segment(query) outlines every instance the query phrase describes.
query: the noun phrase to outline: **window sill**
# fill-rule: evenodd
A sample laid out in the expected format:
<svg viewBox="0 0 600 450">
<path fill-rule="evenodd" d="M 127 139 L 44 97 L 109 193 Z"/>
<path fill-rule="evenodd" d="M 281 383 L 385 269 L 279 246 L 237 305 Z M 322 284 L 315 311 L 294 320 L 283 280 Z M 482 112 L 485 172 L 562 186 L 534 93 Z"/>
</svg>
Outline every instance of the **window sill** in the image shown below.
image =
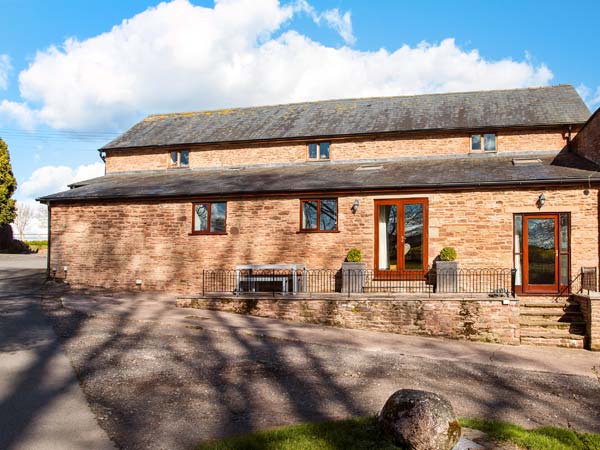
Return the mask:
<svg viewBox="0 0 600 450">
<path fill-rule="evenodd" d="M 324 162 L 329 162 L 332 160 L 330 159 L 315 159 L 307 158 L 307 160 L 305 161 L 312 163 L 317 163 L 321 162 L 326 163 Z"/>
<path fill-rule="evenodd" d="M 329 233 L 340 233 L 340 230 L 299 230 L 295 233 L 300 234 L 310 234 Z"/>
<path fill-rule="evenodd" d="M 470 150 L 469 154 L 474 154 L 478 155 L 485 154 L 494 154 L 498 153 L 498 150 Z"/>
<path fill-rule="evenodd" d="M 202 236 L 221 235 L 227 235 L 230 233 L 224 232 L 192 232 L 187 234 L 189 235 L 187 236 Z"/>
</svg>

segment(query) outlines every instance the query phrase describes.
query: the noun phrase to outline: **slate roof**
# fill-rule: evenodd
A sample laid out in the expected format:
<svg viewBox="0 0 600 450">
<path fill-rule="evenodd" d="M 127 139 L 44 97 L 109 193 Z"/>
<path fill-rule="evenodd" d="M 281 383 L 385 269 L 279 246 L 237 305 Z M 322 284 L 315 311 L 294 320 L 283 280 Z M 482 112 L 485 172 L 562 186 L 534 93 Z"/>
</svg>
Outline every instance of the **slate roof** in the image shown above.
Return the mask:
<svg viewBox="0 0 600 450">
<path fill-rule="evenodd" d="M 392 132 L 473 129 L 490 129 L 512 127 L 546 126 L 568 124 L 583 124 L 590 117 L 590 112 L 571 84 L 550 87 L 409 96 L 334 100 L 200 112 L 151 115 L 105 146 L 101 150 L 124 148 L 186 144 L 199 144 L 303 138 L 330 137 Z"/>
<path fill-rule="evenodd" d="M 117 173 L 78 183 L 76 188 L 41 198 L 40 201 L 57 201 L 215 196 L 232 197 L 251 194 L 288 194 L 313 192 L 354 191 L 451 188 L 541 184 L 548 185 L 580 182 L 584 183 L 600 181 L 600 174 L 598 166 L 576 155 L 567 153 L 561 154 L 541 152 L 519 154 L 518 159 L 540 158 L 541 164 L 513 164 L 515 156 L 491 155 L 481 155 L 476 157 L 412 159 L 368 163 L 362 162 L 292 164 L 276 168 L 270 167 L 252 167 L 237 169 L 218 169 L 212 170 L 176 169 L 147 172 Z"/>
</svg>

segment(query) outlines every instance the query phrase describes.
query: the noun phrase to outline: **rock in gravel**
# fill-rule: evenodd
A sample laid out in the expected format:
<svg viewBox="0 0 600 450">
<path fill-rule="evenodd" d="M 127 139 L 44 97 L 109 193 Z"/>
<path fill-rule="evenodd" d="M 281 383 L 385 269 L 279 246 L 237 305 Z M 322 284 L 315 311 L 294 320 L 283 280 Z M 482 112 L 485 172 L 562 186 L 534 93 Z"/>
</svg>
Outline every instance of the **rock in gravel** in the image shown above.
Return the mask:
<svg viewBox="0 0 600 450">
<path fill-rule="evenodd" d="M 406 389 L 402 389 L 394 393 L 386 402 L 378 417 L 379 424 L 384 432 L 390 436 L 396 445 L 404 446 L 412 450 L 451 450 L 459 441 L 461 434 L 461 428 L 450 403 L 442 397 L 432 392 Z"/>
</svg>

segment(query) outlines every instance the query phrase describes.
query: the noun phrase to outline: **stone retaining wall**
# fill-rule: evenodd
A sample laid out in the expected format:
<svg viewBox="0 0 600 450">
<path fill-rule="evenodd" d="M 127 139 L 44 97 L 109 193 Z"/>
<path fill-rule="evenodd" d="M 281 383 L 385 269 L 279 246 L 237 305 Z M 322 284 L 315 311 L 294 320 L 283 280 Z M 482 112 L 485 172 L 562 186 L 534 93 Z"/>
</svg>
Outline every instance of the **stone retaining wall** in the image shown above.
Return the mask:
<svg viewBox="0 0 600 450">
<path fill-rule="evenodd" d="M 482 296 L 477 298 L 449 298 L 445 296 L 437 298 L 420 297 L 405 299 L 299 299 L 252 297 L 187 297 L 178 299 L 178 306 L 247 314 L 255 316 L 342 327 L 404 334 L 436 336 L 518 345 L 520 340 L 518 303 L 511 298 L 506 306 L 500 298 L 494 299 Z"/>
<path fill-rule="evenodd" d="M 586 347 L 591 350 L 600 351 L 600 293 L 590 293 L 590 295 L 573 295 L 572 299 L 580 304 L 581 310 L 586 322 Z"/>
</svg>

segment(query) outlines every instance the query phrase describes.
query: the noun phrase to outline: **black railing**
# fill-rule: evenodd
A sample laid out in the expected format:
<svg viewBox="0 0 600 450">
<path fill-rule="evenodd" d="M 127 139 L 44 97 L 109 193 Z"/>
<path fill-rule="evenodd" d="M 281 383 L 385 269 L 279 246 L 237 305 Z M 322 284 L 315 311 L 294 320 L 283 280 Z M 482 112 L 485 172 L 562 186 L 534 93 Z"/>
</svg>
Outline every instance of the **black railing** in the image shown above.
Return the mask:
<svg viewBox="0 0 600 450">
<path fill-rule="evenodd" d="M 259 269 L 229 270 L 225 269 L 203 270 L 202 275 L 203 294 L 251 294 L 255 293 L 266 294 L 331 294 L 414 293 L 431 294 L 435 293 L 486 294 L 497 297 L 514 295 L 515 269 L 505 269 L 487 268 L 485 269 L 448 269 L 436 271 L 432 269 L 425 271 L 394 271 L 313 269 L 307 270 L 283 270 Z"/>
<path fill-rule="evenodd" d="M 578 289 L 574 292 L 580 293 L 584 291 L 590 292 L 591 291 L 598 291 L 598 275 L 596 267 L 582 267 L 580 271 L 579 277 L 579 286 L 573 286 Z"/>
</svg>

